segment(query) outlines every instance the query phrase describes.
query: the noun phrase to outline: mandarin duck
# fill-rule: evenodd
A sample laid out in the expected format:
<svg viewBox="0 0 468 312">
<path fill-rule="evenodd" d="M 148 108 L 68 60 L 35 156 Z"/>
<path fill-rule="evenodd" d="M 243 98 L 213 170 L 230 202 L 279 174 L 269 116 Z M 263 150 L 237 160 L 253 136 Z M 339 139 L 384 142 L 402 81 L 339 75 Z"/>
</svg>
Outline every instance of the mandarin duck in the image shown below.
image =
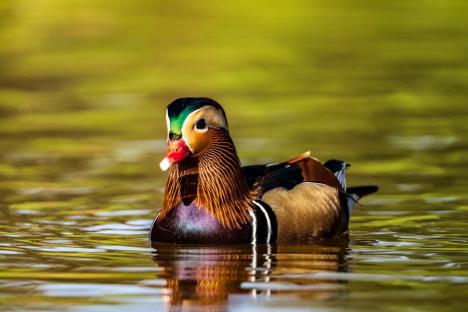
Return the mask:
<svg viewBox="0 0 468 312">
<path fill-rule="evenodd" d="M 337 160 L 330 160 L 323 163 L 312 157 L 308 152 L 284 162 L 246 166 L 242 167 L 233 142 L 230 136 L 225 112 L 219 103 L 209 98 L 180 98 L 169 104 L 166 111 L 166 118 L 168 134 L 167 145 L 167 154 L 160 164 L 162 171 L 169 170 L 165 190 L 163 205 L 151 228 L 151 240 L 157 242 L 211 244 L 274 243 L 282 244 L 301 243 L 344 236 L 348 233 L 348 225 L 352 208 L 361 197 L 377 191 L 377 186 L 346 187 L 345 171 L 350 164 Z"/>
</svg>

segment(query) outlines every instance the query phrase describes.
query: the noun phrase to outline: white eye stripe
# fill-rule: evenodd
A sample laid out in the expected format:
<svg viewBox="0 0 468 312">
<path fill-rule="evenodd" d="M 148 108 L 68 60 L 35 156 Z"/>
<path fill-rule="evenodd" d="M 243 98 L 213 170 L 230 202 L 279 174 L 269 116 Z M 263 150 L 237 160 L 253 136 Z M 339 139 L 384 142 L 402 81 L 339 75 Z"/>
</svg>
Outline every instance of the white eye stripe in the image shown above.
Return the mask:
<svg viewBox="0 0 468 312">
<path fill-rule="evenodd" d="M 208 127 L 207 127 L 203 129 L 199 129 L 195 127 L 194 129 L 196 132 L 203 133 L 207 131 L 208 129 Z"/>
<path fill-rule="evenodd" d="M 170 120 L 167 108 L 166 110 L 166 121 L 167 131 L 168 135 L 170 131 Z"/>
<path fill-rule="evenodd" d="M 210 127 L 227 129 L 227 123 L 224 116 L 220 113 L 222 112 L 211 106 L 207 106 L 196 110 L 190 113 L 186 116 L 184 121 L 182 125 L 182 137 L 186 143 L 190 151 L 193 152 L 193 149 L 190 145 L 190 132 L 197 131 L 195 132 L 201 133 L 206 132 Z M 209 123 L 205 129 L 196 129 L 194 122 L 196 117 L 198 117 L 197 122 L 203 114 L 205 121 L 209 120 Z"/>
</svg>

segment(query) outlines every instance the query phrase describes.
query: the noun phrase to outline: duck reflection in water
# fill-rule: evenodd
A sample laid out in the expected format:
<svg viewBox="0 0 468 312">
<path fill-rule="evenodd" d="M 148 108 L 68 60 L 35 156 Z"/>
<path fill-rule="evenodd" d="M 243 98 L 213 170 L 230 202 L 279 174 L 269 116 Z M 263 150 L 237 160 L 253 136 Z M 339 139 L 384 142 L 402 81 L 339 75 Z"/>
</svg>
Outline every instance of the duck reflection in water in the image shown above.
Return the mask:
<svg viewBox="0 0 468 312">
<path fill-rule="evenodd" d="M 343 285 L 343 281 L 313 279 L 313 273 L 326 271 L 337 272 L 348 272 L 348 266 L 346 258 L 348 244 L 342 240 L 337 244 L 317 245 L 284 246 L 268 245 L 194 246 L 153 243 L 154 250 L 153 259 L 156 265 L 162 269 L 159 277 L 165 280 L 165 289 L 167 293 L 168 311 L 198 310 L 209 311 L 226 311 L 230 304 L 242 297 L 242 301 L 246 302 L 246 296 L 251 298 L 252 302 L 292 292 L 301 297 L 306 297 L 311 300 L 321 300 L 334 299 L 346 296 L 346 289 Z"/>
</svg>

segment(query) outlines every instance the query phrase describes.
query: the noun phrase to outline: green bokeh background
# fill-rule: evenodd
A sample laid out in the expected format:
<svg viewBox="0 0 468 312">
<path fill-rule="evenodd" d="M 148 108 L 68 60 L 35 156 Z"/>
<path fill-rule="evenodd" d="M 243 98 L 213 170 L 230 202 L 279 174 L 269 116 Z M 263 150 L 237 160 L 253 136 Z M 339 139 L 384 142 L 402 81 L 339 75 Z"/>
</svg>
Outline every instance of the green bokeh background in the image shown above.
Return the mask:
<svg viewBox="0 0 468 312">
<path fill-rule="evenodd" d="M 353 213 L 351 255 L 354 273 L 399 275 L 396 281 L 349 283 L 347 290 L 352 296 L 336 303 L 359 310 L 385 304 L 397 311 L 412 305 L 415 310 L 464 309 L 467 289 L 466 283 L 453 282 L 450 278 L 467 278 L 466 254 L 468 147 L 468 2 L 459 0 L 333 1 L 246 1 L 2 0 L 0 4 L 0 241 L 2 248 L 0 270 L 0 305 L 60 309 L 94 303 L 107 304 L 110 298 L 83 299 L 56 297 L 45 291 L 28 293 L 33 281 L 48 282 L 134 284 L 147 277 L 147 271 L 114 273 L 111 269 L 135 266 L 151 268 L 150 256 L 138 248 L 145 246 L 147 228 L 139 228 L 132 235 L 114 225 L 151 220 L 160 206 L 165 177 L 157 165 L 165 150 L 165 105 L 181 96 L 207 96 L 220 101 L 227 113 L 231 132 L 243 163 L 284 160 L 309 149 L 319 159 L 337 158 L 352 162 L 348 184 L 378 183 L 381 191 Z M 115 247 L 111 256 L 96 255 L 93 250 L 110 250 L 102 245 Z M 428 275 L 443 276 L 431 284 L 416 277 Z M 311 298 L 296 304 L 300 306 L 317 305 Z M 414 280 L 399 281 L 401 275 L 416 276 Z"/>
</svg>

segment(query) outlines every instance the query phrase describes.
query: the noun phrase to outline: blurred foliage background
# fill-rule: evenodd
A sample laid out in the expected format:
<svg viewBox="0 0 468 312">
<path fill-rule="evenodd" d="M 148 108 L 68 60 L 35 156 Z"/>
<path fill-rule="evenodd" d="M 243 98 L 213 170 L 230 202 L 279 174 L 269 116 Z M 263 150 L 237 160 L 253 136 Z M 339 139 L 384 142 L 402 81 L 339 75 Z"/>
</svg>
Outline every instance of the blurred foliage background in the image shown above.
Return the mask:
<svg viewBox="0 0 468 312">
<path fill-rule="evenodd" d="M 206 96 L 214 98 L 225 106 L 233 135 L 244 162 L 268 161 L 282 159 L 309 149 L 320 159 L 332 157 L 359 163 L 358 172 L 378 176 L 385 173 L 400 179 L 408 179 L 421 174 L 456 184 L 460 177 L 458 169 L 465 166 L 466 152 L 468 81 L 467 52 L 468 5 L 463 1 L 327 1 L 237 1 L 233 3 L 212 0 L 200 2 L 139 0 L 135 1 L 73 0 L 11 1 L 5 0 L 0 3 L 0 145 L 4 162 L 0 168 L 0 176 L 42 182 L 41 176 L 57 179 L 65 171 L 82 170 L 91 166 L 110 175 L 144 173 L 163 180 L 154 163 L 164 150 L 164 110 L 167 103 L 181 96 Z M 41 162 L 55 166 L 38 166 Z"/>
<path fill-rule="evenodd" d="M 364 274 L 361 282 L 340 283 L 351 296 L 334 303 L 356 308 L 389 305 L 400 310 L 416 304 L 423 310 L 466 307 L 466 252 L 468 148 L 468 2 L 460 0 L 400 0 L 388 1 L 356 0 L 225 1 L 93 0 L 0 0 L 0 248 L 0 303 L 63 311 L 68 306 L 99 302 L 109 304 L 106 293 L 130 295 L 119 299 L 129 301 L 134 287 L 156 274 L 147 247 L 147 230 L 160 205 L 165 177 L 157 165 L 165 149 L 165 105 L 181 96 L 207 96 L 218 100 L 227 111 L 231 131 L 243 163 L 284 160 L 309 149 L 319 159 L 336 158 L 352 162 L 348 184 L 379 184 L 381 191 L 364 202 L 369 205 L 353 211 L 351 255 L 353 271 Z M 316 306 L 307 287 L 307 294 L 298 298 L 300 306 Z M 289 270 L 304 263 L 284 262 Z M 291 298 L 275 301 L 289 307 Z M 285 293 L 289 295 L 291 280 L 286 280 Z M 96 297 L 80 297 L 83 289 Z M 147 294 L 147 289 L 136 289 L 137 293 Z M 161 291 L 156 297 L 163 300 Z"/>
<path fill-rule="evenodd" d="M 42 182 L 59 179 L 64 172 L 77 170 L 83 176 L 86 168 L 109 175 L 144 174 L 162 184 L 163 176 L 156 170 L 155 161 L 164 151 L 164 110 L 167 103 L 180 96 L 206 96 L 214 98 L 225 106 L 235 141 L 244 162 L 268 161 L 282 159 L 309 149 L 319 158 L 336 157 L 359 163 L 356 173 L 372 175 L 377 179 L 383 174 L 407 181 L 421 175 L 457 186 L 460 181 L 459 167 L 466 168 L 468 76 L 467 4 L 463 1 L 328 1 L 277 1 L 267 2 L 238 1 L 231 3 L 210 0 L 202 2 L 162 1 L 99 1 L 75 0 L 11 1 L 3 0 L 0 5 L 0 143 L 3 162 L 0 168 L 0 175 L 11 180 Z"/>
<path fill-rule="evenodd" d="M 72 135 L 84 136 L 91 132 L 99 137 L 114 134 L 135 138 L 151 136 L 163 137 L 163 107 L 174 98 L 189 95 L 202 95 L 216 98 L 226 106 L 237 134 L 247 137 L 254 128 L 266 127 L 279 116 L 300 115 L 314 107 L 313 114 L 307 117 L 308 123 L 321 123 L 320 128 L 332 123 L 335 131 L 346 132 L 360 127 L 367 136 L 381 137 L 383 131 L 395 130 L 411 133 L 413 124 L 400 119 L 394 119 L 395 115 L 434 119 L 431 132 L 443 135 L 459 133 L 466 130 L 465 123 L 458 124 L 449 118 L 466 110 L 468 75 L 466 58 L 468 46 L 466 32 L 468 10 L 465 1 L 327 1 L 237 1 L 233 3 L 212 0 L 200 2 L 170 1 L 107 1 L 69 0 L 15 1 L 3 0 L 0 5 L 0 95 L 1 133 L 16 138 L 37 133 L 53 133 L 57 137 Z M 382 123 L 399 120 L 392 128 L 382 129 Z"/>
</svg>

